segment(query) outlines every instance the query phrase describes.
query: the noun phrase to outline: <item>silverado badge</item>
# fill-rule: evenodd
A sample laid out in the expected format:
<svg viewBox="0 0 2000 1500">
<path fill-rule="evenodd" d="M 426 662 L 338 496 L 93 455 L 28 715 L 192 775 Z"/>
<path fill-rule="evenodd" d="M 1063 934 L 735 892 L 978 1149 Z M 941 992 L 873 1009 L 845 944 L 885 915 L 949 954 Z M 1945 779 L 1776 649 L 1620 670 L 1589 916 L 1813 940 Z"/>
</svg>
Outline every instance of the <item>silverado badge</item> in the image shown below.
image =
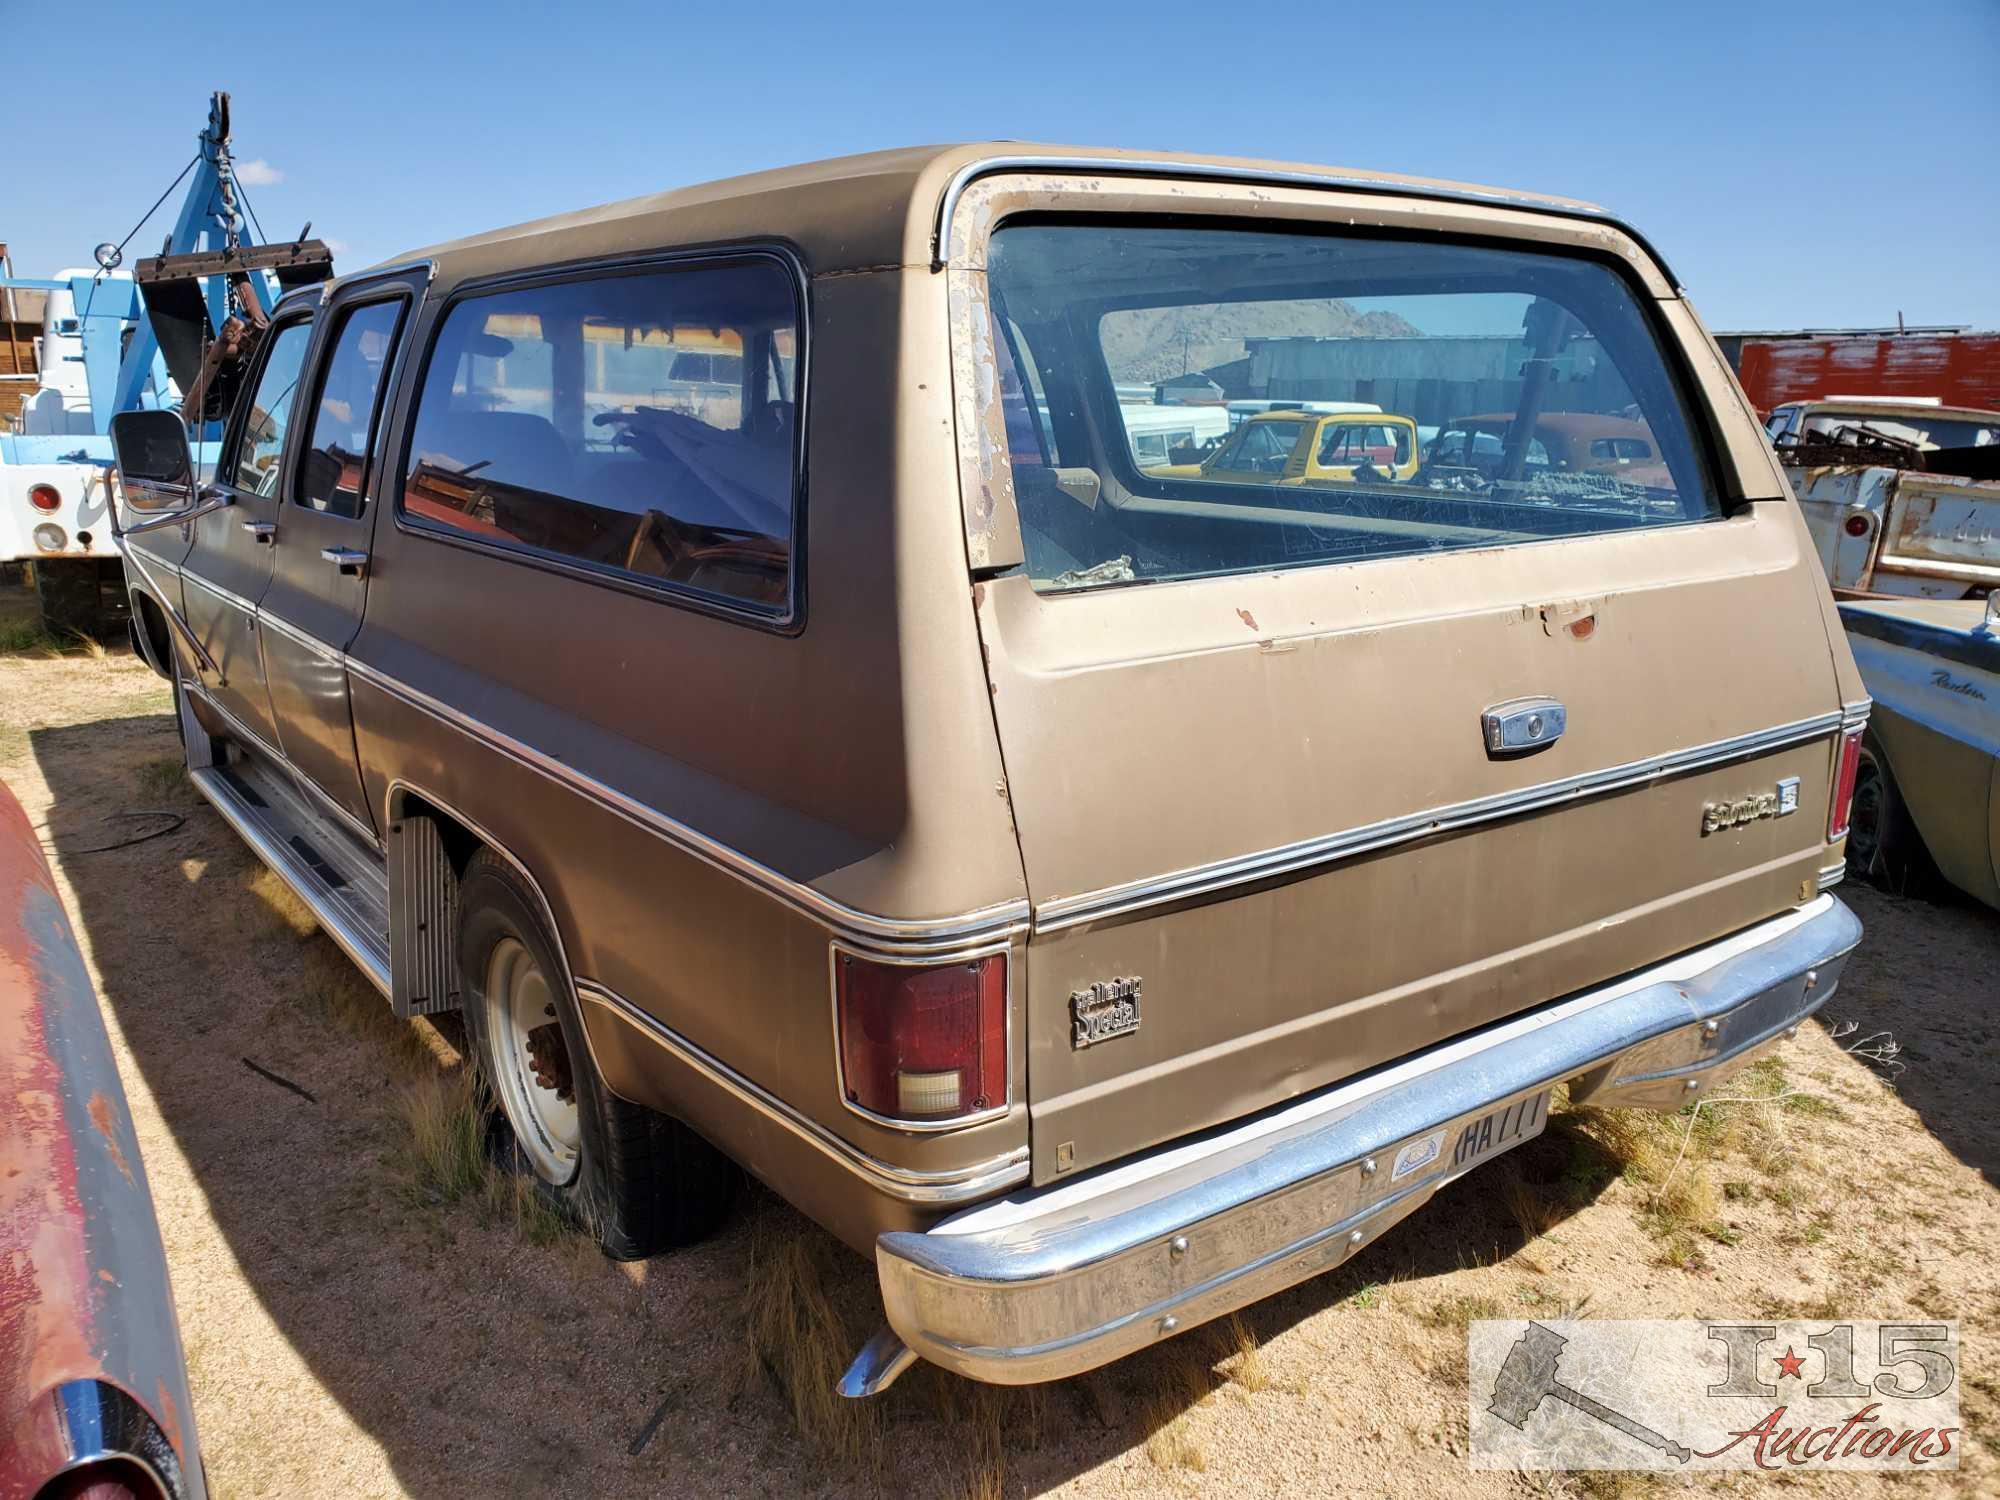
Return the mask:
<svg viewBox="0 0 2000 1500">
<path fill-rule="evenodd" d="M 1729 801 L 1706 803 L 1703 808 L 1702 833 L 1706 835 L 1745 824 L 1758 819 L 1782 817 L 1796 811 L 1799 803 L 1799 777 L 1790 777 L 1780 780 L 1772 791 L 1760 793 Z"/>
<path fill-rule="evenodd" d="M 1081 1049 L 1102 1041 L 1138 1031 L 1141 1020 L 1141 978 L 1134 976 L 1103 981 L 1071 994 L 1070 1001 L 1073 1024 L 1073 1049 Z"/>
</svg>

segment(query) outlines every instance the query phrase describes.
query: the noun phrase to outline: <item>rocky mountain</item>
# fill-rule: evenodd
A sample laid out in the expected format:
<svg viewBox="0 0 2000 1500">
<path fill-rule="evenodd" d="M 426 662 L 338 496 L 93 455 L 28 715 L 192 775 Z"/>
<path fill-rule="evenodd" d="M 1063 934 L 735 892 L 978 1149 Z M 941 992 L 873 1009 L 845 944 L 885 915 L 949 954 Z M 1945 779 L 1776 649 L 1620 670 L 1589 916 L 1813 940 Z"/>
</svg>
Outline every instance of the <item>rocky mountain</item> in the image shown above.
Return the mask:
<svg viewBox="0 0 2000 1500">
<path fill-rule="evenodd" d="M 1115 311 L 1104 318 L 1102 332 L 1105 354 L 1115 381 L 1153 382 L 1190 371 L 1204 370 L 1244 358 L 1246 337 L 1391 337 L 1419 335 L 1420 331 L 1397 314 L 1379 311 L 1358 312 L 1343 299 L 1323 299 L 1229 303 Z"/>
</svg>

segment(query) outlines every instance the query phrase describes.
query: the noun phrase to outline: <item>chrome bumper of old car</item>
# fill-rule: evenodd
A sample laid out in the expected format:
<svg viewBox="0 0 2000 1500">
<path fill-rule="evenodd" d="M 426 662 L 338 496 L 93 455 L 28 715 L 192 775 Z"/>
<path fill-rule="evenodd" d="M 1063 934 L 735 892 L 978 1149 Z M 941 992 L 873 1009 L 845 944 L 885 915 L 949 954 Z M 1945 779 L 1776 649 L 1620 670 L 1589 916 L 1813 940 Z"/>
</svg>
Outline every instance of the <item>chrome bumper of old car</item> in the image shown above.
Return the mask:
<svg viewBox="0 0 2000 1500">
<path fill-rule="evenodd" d="M 1258 1117 L 1095 1170 L 1073 1181 L 1019 1192 L 960 1213 L 925 1232 L 885 1232 L 877 1242 L 878 1270 L 889 1326 L 862 1350 L 840 1383 L 844 1395 L 873 1395 L 920 1357 L 972 1378 L 1009 1385 L 1039 1382 L 1088 1370 L 1338 1265 L 1459 1175 L 1450 1145 L 1470 1123 L 1567 1080 L 1571 1102 L 1673 1110 L 1780 1040 L 1829 999 L 1862 928 L 1845 905 L 1828 893 L 1776 918 L 1638 973 L 1458 1039 Z"/>
</svg>

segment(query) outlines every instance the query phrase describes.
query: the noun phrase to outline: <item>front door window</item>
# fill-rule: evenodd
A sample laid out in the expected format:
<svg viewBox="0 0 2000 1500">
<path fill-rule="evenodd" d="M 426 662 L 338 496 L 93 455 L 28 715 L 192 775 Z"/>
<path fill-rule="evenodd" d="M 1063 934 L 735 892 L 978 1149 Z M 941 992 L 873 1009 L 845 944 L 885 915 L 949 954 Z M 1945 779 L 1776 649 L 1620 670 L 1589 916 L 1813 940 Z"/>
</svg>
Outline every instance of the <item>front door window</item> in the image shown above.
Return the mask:
<svg viewBox="0 0 2000 1500">
<path fill-rule="evenodd" d="M 303 319 L 285 324 L 272 335 L 272 345 L 258 378 L 234 458 L 226 470 L 233 485 L 263 496 L 275 494 L 286 435 L 290 424 L 296 391 L 310 337 L 310 323 Z"/>
</svg>

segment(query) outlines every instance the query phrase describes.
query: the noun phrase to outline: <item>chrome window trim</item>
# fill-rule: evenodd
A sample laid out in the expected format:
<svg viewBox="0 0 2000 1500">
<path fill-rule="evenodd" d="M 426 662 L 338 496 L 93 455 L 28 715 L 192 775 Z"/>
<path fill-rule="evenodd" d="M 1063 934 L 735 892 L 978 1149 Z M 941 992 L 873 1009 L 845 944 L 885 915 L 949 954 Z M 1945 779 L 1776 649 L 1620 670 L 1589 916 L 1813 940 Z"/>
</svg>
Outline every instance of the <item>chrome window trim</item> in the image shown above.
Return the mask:
<svg viewBox="0 0 2000 1500">
<path fill-rule="evenodd" d="M 961 167 L 951 178 L 941 197 L 934 233 L 931 271 L 942 271 L 948 258 L 955 210 L 965 190 L 978 178 L 1011 172 L 1130 177 L 1149 177 L 1355 192 L 1374 196 L 1499 207 L 1602 225 L 1628 236 L 1653 262 L 1665 280 L 1679 292 L 1683 286 L 1651 243 L 1630 225 L 1603 208 L 1552 203 L 1508 190 L 1430 185 L 1331 172 L 1297 171 L 1158 159 L 1050 156 L 1022 154 L 986 156 Z"/>
<path fill-rule="evenodd" d="M 1006 1117 L 1015 1102 L 1014 1019 L 1017 1000 L 1016 974 L 1021 962 L 1011 941 L 1000 940 L 943 953 L 876 953 L 835 939 L 828 948 L 828 990 L 837 1093 L 844 1109 L 875 1124 L 901 1132 L 929 1134 L 958 1130 Z M 845 1075 L 840 1021 L 838 967 L 843 955 L 882 964 L 932 968 L 999 955 L 1006 959 L 1004 991 L 1005 1014 L 1006 1090 L 1001 1102 L 982 1111 L 935 1121 L 923 1121 L 882 1114 L 861 1106 L 849 1096 Z"/>
<path fill-rule="evenodd" d="M 594 980 L 575 979 L 576 993 L 631 1024 L 743 1104 L 800 1138 L 843 1168 L 862 1178 L 872 1190 L 907 1203 L 930 1207 L 973 1203 L 1026 1181 L 1029 1175 L 1028 1148 L 1024 1145 L 996 1157 L 961 1168 L 930 1172 L 900 1168 L 862 1151 L 741 1074 L 647 1012 Z"/>
<path fill-rule="evenodd" d="M 1844 722 L 1841 712 L 1831 712 L 1771 728 L 1482 798 L 1442 806 L 1208 864 L 1041 903 L 1034 908 L 1034 930 L 1038 935 L 1133 913 L 1152 907 L 1206 896 L 1241 885 L 1304 872 L 1370 852 L 1542 808 L 1584 796 L 1596 795 L 1790 746 L 1837 732 Z"/>
<path fill-rule="evenodd" d="M 466 732 L 521 765 L 565 785 L 633 824 L 663 837 L 696 858 L 779 899 L 841 936 L 854 938 L 860 948 L 911 954 L 948 953 L 980 940 L 1002 941 L 1026 930 L 1030 907 L 1024 898 L 957 915 L 925 919 L 896 919 L 859 911 L 793 879 L 659 811 L 350 655 L 346 660 L 349 673 L 446 724 Z"/>
<path fill-rule="evenodd" d="M 783 636 L 797 636 L 805 627 L 811 347 L 814 323 L 811 276 L 799 251 L 786 240 L 750 238 L 700 248 L 674 247 L 524 267 L 466 279 L 448 288 L 428 322 L 410 324 L 414 375 L 403 408 L 394 454 L 378 458 L 384 469 L 375 489 L 386 497 L 385 484 L 393 486 L 392 523 L 403 533 Z M 798 318 L 794 376 L 795 429 L 793 437 L 785 608 L 780 613 L 761 609 L 742 596 L 677 583 L 519 542 L 504 542 L 408 513 L 404 501 L 430 367 L 450 317 L 458 308 L 483 297 L 617 276 L 699 270 L 759 260 L 778 264 L 790 282 Z"/>
</svg>

